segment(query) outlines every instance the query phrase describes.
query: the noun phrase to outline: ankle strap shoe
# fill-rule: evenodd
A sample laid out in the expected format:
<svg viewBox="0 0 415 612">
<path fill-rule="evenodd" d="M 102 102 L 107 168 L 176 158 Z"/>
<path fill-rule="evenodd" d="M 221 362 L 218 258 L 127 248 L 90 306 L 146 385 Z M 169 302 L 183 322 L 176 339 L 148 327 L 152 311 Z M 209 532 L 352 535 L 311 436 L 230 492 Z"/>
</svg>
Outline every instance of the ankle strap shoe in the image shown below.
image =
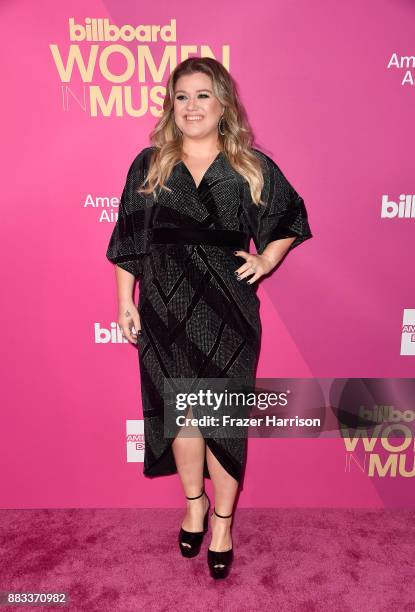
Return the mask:
<svg viewBox="0 0 415 612">
<path fill-rule="evenodd" d="M 204 516 L 203 526 L 203 530 L 199 532 L 194 532 L 186 531 L 181 526 L 179 533 L 179 545 L 182 556 L 189 558 L 195 557 L 200 551 L 200 550 L 204 535 L 208 529 L 208 515 L 210 507 L 210 502 L 209 498 L 206 494 L 204 488 L 199 496 L 191 497 L 186 496 L 186 499 L 191 500 L 199 499 L 203 494 L 208 498 L 208 507 Z"/>
<path fill-rule="evenodd" d="M 227 577 L 234 557 L 233 552 L 233 546 L 228 551 L 214 551 L 208 548 L 208 564 L 211 576 L 215 579 L 222 579 Z M 215 515 L 220 518 L 226 519 L 232 517 L 233 513 L 226 515 L 221 515 L 217 513 L 215 507 L 212 516 Z"/>
</svg>

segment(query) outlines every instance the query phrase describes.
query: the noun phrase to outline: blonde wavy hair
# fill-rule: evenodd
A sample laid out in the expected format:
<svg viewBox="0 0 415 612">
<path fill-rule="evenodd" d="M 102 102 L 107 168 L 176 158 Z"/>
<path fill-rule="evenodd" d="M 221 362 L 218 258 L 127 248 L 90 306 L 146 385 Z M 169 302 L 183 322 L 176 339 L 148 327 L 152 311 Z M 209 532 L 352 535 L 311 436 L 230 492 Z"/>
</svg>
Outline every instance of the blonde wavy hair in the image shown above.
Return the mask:
<svg viewBox="0 0 415 612">
<path fill-rule="evenodd" d="M 165 184 L 173 168 L 182 158 L 182 134 L 174 121 L 174 100 L 176 83 L 181 76 L 199 72 L 203 73 L 211 78 L 214 95 L 224 107 L 223 119 L 225 135 L 221 135 L 218 129 L 218 138 L 222 149 L 232 167 L 246 179 L 249 184 L 253 204 L 260 205 L 265 203 L 260 199 L 264 182 L 260 158 L 252 151 L 254 138 L 247 119 L 245 111 L 239 98 L 237 85 L 229 73 L 220 62 L 212 58 L 191 57 L 185 60 L 177 65 L 170 75 L 166 87 L 166 93 L 163 105 L 163 113 L 150 134 L 150 142 L 154 148 L 147 176 L 138 192 L 148 195 L 152 193 L 157 200 L 156 188 L 171 191 Z"/>
</svg>

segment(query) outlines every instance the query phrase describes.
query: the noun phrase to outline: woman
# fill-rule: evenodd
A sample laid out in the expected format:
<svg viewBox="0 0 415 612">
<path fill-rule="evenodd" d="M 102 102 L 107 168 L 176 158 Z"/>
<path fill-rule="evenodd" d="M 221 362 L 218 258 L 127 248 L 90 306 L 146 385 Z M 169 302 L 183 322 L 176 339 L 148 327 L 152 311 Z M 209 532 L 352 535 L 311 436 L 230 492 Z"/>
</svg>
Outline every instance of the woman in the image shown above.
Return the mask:
<svg viewBox="0 0 415 612">
<path fill-rule="evenodd" d="M 124 336 L 138 347 L 145 434 L 144 474 L 150 477 L 178 473 L 187 501 L 187 510 L 179 532 L 179 546 L 183 556 L 192 557 L 198 554 L 207 525 L 210 502 L 204 490 L 204 477 L 211 478 L 215 496 L 215 504 L 211 519 L 212 536 L 208 551 L 208 564 L 213 578 L 227 577 L 233 557 L 231 518 L 245 460 L 246 436 L 207 435 L 191 423 L 181 426 L 171 438 L 164 435 L 164 383 L 166 379 L 234 378 L 245 380 L 247 388 L 254 386 L 261 331 L 256 281 L 271 271 L 287 252 L 312 236 L 304 203 L 273 160 L 252 146 L 252 136 L 239 99 L 236 85 L 223 65 L 211 58 L 190 58 L 178 65 L 169 78 L 162 115 L 151 135 L 152 146 L 143 148 L 130 167 L 119 207 L 119 215 L 108 246 L 107 258 L 115 264 L 119 306 L 119 324 Z M 133 300 L 134 279 L 140 279 L 138 310 Z M 258 253 L 248 253 L 250 237 L 254 242 Z M 190 405 L 185 416 L 195 416 Z"/>
</svg>

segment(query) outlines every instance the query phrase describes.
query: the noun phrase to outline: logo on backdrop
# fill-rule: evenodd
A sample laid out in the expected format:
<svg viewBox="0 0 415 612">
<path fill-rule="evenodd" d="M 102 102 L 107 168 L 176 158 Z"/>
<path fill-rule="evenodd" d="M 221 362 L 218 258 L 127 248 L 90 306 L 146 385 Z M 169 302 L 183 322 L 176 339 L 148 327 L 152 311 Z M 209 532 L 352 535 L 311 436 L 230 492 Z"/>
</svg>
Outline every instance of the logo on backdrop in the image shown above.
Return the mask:
<svg viewBox="0 0 415 612">
<path fill-rule="evenodd" d="M 126 440 L 127 462 L 144 462 L 144 450 L 145 446 L 144 435 L 144 420 L 126 420 Z"/>
<path fill-rule="evenodd" d="M 104 327 L 100 323 L 96 322 L 94 324 L 94 338 L 95 344 L 102 344 L 112 343 L 116 344 L 121 343 L 127 344 L 129 343 L 128 339 L 123 336 L 121 330 L 116 322 L 111 322 L 109 328 Z"/>
<path fill-rule="evenodd" d="M 48 44 L 61 84 L 61 90 L 59 94 L 64 112 L 75 109 L 87 113 L 92 117 L 122 116 L 126 115 L 138 118 L 150 113 L 153 117 L 160 117 L 166 90 L 162 83 L 179 62 L 197 53 L 201 56 L 215 56 L 207 44 L 192 44 L 192 40 L 184 47 L 177 44 L 176 20 L 172 18 L 168 24 L 138 25 L 125 24 L 120 26 L 110 23 L 108 18 L 85 18 L 84 23 L 77 23 L 72 16 L 68 21 L 68 38 L 71 44 L 67 45 L 65 41 L 61 49 L 58 44 Z M 222 45 L 223 64 L 229 71 L 230 49 L 229 45 Z"/>
<path fill-rule="evenodd" d="M 344 427 L 344 441 L 346 454 L 346 471 L 351 472 L 353 467 L 367 473 L 368 477 L 391 478 L 401 477 L 410 478 L 415 477 L 413 424 L 415 419 L 415 413 L 414 409 L 399 410 L 393 405 L 374 405 L 368 406 L 360 405 L 359 417 L 368 421 L 374 430 L 368 435 L 368 429 L 361 429 L 356 431 L 353 437 L 347 436 L 348 430 Z"/>
<path fill-rule="evenodd" d="M 400 56 L 396 53 L 393 53 L 390 58 L 387 67 L 389 69 L 393 69 L 398 70 L 401 74 L 401 85 L 414 85 L 415 83 L 414 77 L 415 77 L 414 67 L 415 67 L 415 56 Z"/>
<path fill-rule="evenodd" d="M 415 195 L 411 194 L 405 195 L 406 194 L 401 194 L 398 201 L 393 200 L 387 195 L 382 195 L 381 210 L 381 218 L 410 218 L 415 219 Z"/>
<path fill-rule="evenodd" d="M 117 221 L 119 208 L 120 198 L 113 196 L 114 197 L 106 196 L 92 196 L 92 194 L 88 194 L 82 204 L 84 209 L 89 209 L 99 211 L 95 214 L 99 215 L 98 222 L 105 222 L 114 223 Z"/>
<path fill-rule="evenodd" d="M 401 333 L 401 346 L 400 355 L 415 355 L 415 309 L 404 309 L 403 316 L 402 328 Z"/>
<path fill-rule="evenodd" d="M 388 478 L 395 482 L 399 479 L 406 480 L 415 476 L 414 451 L 415 427 L 415 378 L 351 378 L 347 379 L 335 379 L 331 384 L 329 392 L 330 404 L 339 424 L 339 431 L 343 438 L 345 450 L 345 472 L 350 473 L 357 471 L 363 473 L 372 478 Z"/>
</svg>

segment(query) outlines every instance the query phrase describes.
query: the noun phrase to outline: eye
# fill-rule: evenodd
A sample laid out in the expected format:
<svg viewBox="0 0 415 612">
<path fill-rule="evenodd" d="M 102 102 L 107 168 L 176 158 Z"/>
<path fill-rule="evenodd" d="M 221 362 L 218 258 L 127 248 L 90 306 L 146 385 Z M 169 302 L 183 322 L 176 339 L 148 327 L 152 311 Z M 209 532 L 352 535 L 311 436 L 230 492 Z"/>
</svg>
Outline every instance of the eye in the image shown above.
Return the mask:
<svg viewBox="0 0 415 612">
<path fill-rule="evenodd" d="M 187 97 L 183 94 L 178 94 L 176 97 L 177 100 L 182 100 L 186 98 Z M 197 96 L 200 97 L 204 98 L 208 98 L 210 97 L 208 93 L 201 93 Z"/>
</svg>

